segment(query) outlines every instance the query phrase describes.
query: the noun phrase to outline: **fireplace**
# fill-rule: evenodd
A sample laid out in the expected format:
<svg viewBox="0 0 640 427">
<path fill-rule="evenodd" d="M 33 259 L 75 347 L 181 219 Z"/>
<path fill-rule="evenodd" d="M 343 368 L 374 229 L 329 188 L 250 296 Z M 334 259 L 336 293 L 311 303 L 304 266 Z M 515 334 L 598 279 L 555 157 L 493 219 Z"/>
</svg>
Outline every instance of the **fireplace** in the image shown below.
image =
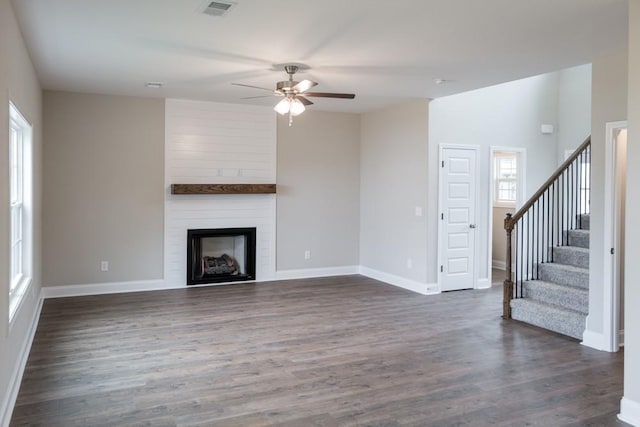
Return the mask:
<svg viewBox="0 0 640 427">
<path fill-rule="evenodd" d="M 255 280 L 256 250 L 256 228 L 227 228 L 223 229 L 196 229 L 188 230 L 187 263 L 187 285 L 195 285 L 228 282 Z"/>
</svg>

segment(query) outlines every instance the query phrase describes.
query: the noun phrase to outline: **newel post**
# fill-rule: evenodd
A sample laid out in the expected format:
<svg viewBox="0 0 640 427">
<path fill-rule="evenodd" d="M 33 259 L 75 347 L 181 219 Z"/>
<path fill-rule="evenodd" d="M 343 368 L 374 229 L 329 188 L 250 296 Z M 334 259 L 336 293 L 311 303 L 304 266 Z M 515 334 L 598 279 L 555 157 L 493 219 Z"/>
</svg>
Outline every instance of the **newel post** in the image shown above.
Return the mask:
<svg viewBox="0 0 640 427">
<path fill-rule="evenodd" d="M 504 222 L 504 227 L 506 231 L 506 275 L 503 287 L 503 319 L 511 319 L 511 311 L 510 302 L 513 298 L 512 264 L 512 233 L 514 226 L 512 219 L 512 214 L 507 213 Z"/>
</svg>

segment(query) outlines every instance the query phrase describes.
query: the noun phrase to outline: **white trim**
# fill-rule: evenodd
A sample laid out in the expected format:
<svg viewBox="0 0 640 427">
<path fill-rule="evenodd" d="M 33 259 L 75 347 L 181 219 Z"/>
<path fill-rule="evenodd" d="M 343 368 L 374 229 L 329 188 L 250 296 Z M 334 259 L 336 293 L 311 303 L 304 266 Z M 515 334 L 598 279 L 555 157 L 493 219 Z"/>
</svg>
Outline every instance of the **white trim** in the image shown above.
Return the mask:
<svg viewBox="0 0 640 427">
<path fill-rule="evenodd" d="M 501 208 L 514 209 L 516 208 L 516 204 L 515 202 L 501 201 L 493 201 L 493 207 L 496 208 Z"/>
<path fill-rule="evenodd" d="M 166 283 L 161 279 L 156 280 L 148 280 L 121 282 L 70 285 L 58 286 L 42 286 L 42 292 L 44 299 L 67 297 L 96 295 L 160 290 L 175 289 L 185 288 L 187 285 L 171 285 Z"/>
<path fill-rule="evenodd" d="M 279 280 L 288 280 L 309 278 L 359 274 L 360 270 L 360 266 L 342 266 L 338 267 L 333 267 L 295 270 L 279 270 L 274 278 L 242 282 L 232 282 L 198 285 L 200 286 L 187 286 L 183 284 L 169 284 L 164 279 L 121 282 L 86 284 L 55 286 L 45 286 L 41 288 L 44 299 L 122 293 L 177 289 L 182 289 L 196 287 L 201 287 L 248 283 L 258 283 Z"/>
<path fill-rule="evenodd" d="M 21 177 L 19 181 L 21 195 L 20 199 L 21 207 L 20 231 L 21 235 L 21 267 L 23 278 L 16 287 L 12 289 L 10 284 L 8 320 L 10 328 L 13 323 L 19 310 L 22 305 L 22 301 L 30 288 L 34 265 L 34 221 L 33 217 L 34 205 L 34 131 L 33 126 L 18 107 L 16 102 L 9 99 L 9 121 L 10 128 L 17 127 L 16 131 L 20 133 L 21 139 L 19 143 L 21 152 L 18 162 L 21 168 Z M 13 246 L 11 252 L 11 262 L 13 266 Z M 12 231 L 15 226 L 12 218 L 11 223 Z M 11 244 L 13 245 L 13 238 Z"/>
<path fill-rule="evenodd" d="M 0 426 L 4 427 L 8 427 L 10 422 L 18 394 L 24 372 L 39 320 L 44 298 L 42 292 L 39 295 L 37 306 L 33 314 L 29 331 L 24 340 L 17 360 L 17 364 L 12 371 L 13 373 L 9 383 L 8 389 L 0 405 Z"/>
<path fill-rule="evenodd" d="M 380 281 L 425 295 L 431 295 L 440 293 L 437 283 L 424 283 L 358 265 L 345 266 L 277 271 L 274 278 L 245 282 L 233 282 L 213 284 L 206 284 L 201 286 L 210 286 L 249 283 L 260 283 L 274 281 L 352 275 L 360 274 Z M 195 286 L 177 285 L 167 284 L 163 279 L 136 281 L 54 286 L 42 286 L 41 295 L 43 299 L 109 294 L 190 288 Z M 484 288 L 489 279 L 481 279 Z"/>
<path fill-rule="evenodd" d="M 624 329 L 618 331 L 618 343 L 619 347 L 624 347 Z"/>
<path fill-rule="evenodd" d="M 620 405 L 620 412 L 618 415 L 618 419 L 634 426 L 640 426 L 640 403 L 629 399 L 625 397 L 622 397 Z"/>
<path fill-rule="evenodd" d="M 506 271 L 506 261 L 501 260 L 497 260 L 493 259 L 491 265 L 492 269 L 496 269 L 504 271 Z"/>
<path fill-rule="evenodd" d="M 491 288 L 492 284 L 490 279 L 488 278 L 484 278 L 482 279 L 478 279 L 477 281 L 477 285 L 475 289 L 487 289 Z"/>
<path fill-rule="evenodd" d="M 319 268 L 303 269 L 280 270 L 276 271 L 275 276 L 273 280 L 287 280 L 311 278 L 326 277 L 346 275 L 352 275 L 359 274 L 360 267 L 356 265 L 350 266 L 343 266 Z"/>
<path fill-rule="evenodd" d="M 377 270 L 362 266 L 360 268 L 360 274 L 367 277 L 384 282 L 388 284 L 412 291 L 424 295 L 431 295 L 440 293 L 439 285 L 434 283 L 433 284 L 425 283 L 402 277 Z"/>
<path fill-rule="evenodd" d="M 361 265 L 291 270 L 278 270 L 274 278 L 248 282 L 234 282 L 214 284 L 206 284 L 201 286 L 210 286 L 249 283 L 259 283 L 282 280 L 289 280 L 337 276 L 354 275 L 358 274 L 396 286 L 424 295 L 440 294 L 438 283 L 427 283 L 421 282 L 362 266 Z M 195 286 L 177 285 L 167 284 L 163 279 L 152 280 L 71 285 L 55 286 L 46 286 L 42 288 L 41 294 L 43 299 L 83 296 L 135 292 L 190 288 Z M 477 289 L 484 289 L 492 287 L 489 278 L 479 279 Z"/>
<path fill-rule="evenodd" d="M 10 289 L 9 296 L 9 328 L 12 329 L 15 319 L 19 316 L 16 316 L 22 305 L 25 299 L 26 295 L 31 289 L 32 278 L 29 276 L 23 276 L 19 280 L 19 284 L 14 287 L 12 292 Z"/>
<path fill-rule="evenodd" d="M 614 210 L 616 201 L 615 196 L 616 192 L 615 171 L 615 163 L 616 149 L 615 144 L 617 132 L 628 127 L 626 121 L 606 122 L 605 164 L 604 183 L 604 206 L 609 208 L 604 208 L 603 235 L 603 257 L 603 295 L 590 295 L 588 299 L 603 300 L 603 323 L 604 339 L 607 344 L 600 350 L 615 352 L 619 350 L 618 337 L 620 306 L 619 302 L 620 290 L 616 285 L 614 262 L 621 251 L 618 250 L 616 256 L 611 256 L 610 249 L 616 247 L 615 216 Z M 590 286 L 590 290 L 597 288 Z"/>
<path fill-rule="evenodd" d="M 605 351 L 609 351 L 609 342 L 607 338 L 603 333 L 596 332 L 586 329 L 583 333 L 583 339 L 581 343 L 582 345 L 598 350 Z"/>
<path fill-rule="evenodd" d="M 478 170 L 480 147 L 477 145 L 442 143 L 438 145 L 438 158 L 437 162 L 438 176 L 438 213 L 437 217 L 439 217 L 443 211 L 443 206 L 442 173 L 443 169 L 440 165 L 443 160 L 443 151 L 446 149 L 459 149 L 475 151 L 475 160 L 476 174 Z M 438 223 L 437 242 L 437 277 L 436 290 L 429 289 L 429 292 L 424 294 L 432 294 L 441 292 L 442 274 L 441 267 L 444 261 L 442 253 L 443 249 L 443 222 L 440 218 L 436 218 Z M 478 289 L 479 253 L 478 234 L 476 231 L 476 236 L 474 240 L 474 268 L 472 289 Z M 479 213 L 478 206 L 478 193 L 479 185 L 476 181 L 475 206 L 475 215 L 474 222 L 478 224 Z M 415 291 L 421 293 L 420 291 Z"/>
</svg>

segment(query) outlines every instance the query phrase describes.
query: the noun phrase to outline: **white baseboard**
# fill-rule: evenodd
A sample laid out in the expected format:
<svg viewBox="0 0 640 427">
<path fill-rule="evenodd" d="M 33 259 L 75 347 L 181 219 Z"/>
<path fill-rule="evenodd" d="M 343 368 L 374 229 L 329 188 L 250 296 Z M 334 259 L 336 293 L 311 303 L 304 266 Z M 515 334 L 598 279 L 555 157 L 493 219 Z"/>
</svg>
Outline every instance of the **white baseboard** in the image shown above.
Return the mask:
<svg viewBox="0 0 640 427">
<path fill-rule="evenodd" d="M 10 422 L 20 387 L 25 368 L 38 324 L 44 299 L 41 291 L 38 300 L 37 306 L 34 311 L 29 330 L 22 344 L 16 366 L 14 367 L 12 376 L 9 383 L 9 387 L 3 400 L 0 405 L 0 426 L 4 427 L 8 427 Z"/>
<path fill-rule="evenodd" d="M 618 344 L 620 347 L 624 347 L 624 330 L 620 330 L 618 334 Z"/>
<path fill-rule="evenodd" d="M 390 284 L 405 289 L 424 295 L 428 295 L 440 293 L 438 285 L 420 282 L 395 275 L 372 269 L 364 266 L 360 266 L 360 274 L 364 276 Z"/>
<path fill-rule="evenodd" d="M 168 285 L 163 279 L 157 280 L 149 280 L 122 282 L 99 283 L 91 284 L 66 285 L 62 286 L 49 286 L 41 288 L 45 299 L 54 298 L 82 296 L 108 294 L 160 290 L 184 288 L 184 285 Z"/>
<path fill-rule="evenodd" d="M 506 261 L 492 259 L 492 267 L 493 269 L 497 269 L 505 271 L 506 269 Z"/>
<path fill-rule="evenodd" d="M 483 278 L 485 279 L 478 279 L 476 287 L 476 289 L 487 289 L 491 288 L 492 285 L 489 279 L 487 278 Z"/>
<path fill-rule="evenodd" d="M 359 266 L 340 266 L 336 267 L 315 268 L 307 269 L 283 270 L 277 270 L 273 280 L 287 280 L 324 277 L 359 274 Z"/>
<path fill-rule="evenodd" d="M 640 403 L 629 399 L 624 396 L 621 400 L 620 408 L 620 412 L 617 417 L 622 421 L 623 421 L 634 426 L 640 426 Z"/>
<path fill-rule="evenodd" d="M 581 344 L 594 349 L 598 350 L 611 352 L 612 350 L 609 343 L 604 334 L 597 332 L 591 331 L 586 328 L 583 334 L 583 339 Z"/>
</svg>

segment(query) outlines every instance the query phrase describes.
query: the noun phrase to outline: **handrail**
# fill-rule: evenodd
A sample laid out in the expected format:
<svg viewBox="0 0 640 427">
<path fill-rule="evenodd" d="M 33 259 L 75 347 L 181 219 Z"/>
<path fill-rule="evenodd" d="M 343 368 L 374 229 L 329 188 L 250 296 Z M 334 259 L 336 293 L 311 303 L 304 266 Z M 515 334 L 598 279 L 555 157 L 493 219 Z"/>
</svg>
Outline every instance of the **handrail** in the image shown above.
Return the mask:
<svg viewBox="0 0 640 427">
<path fill-rule="evenodd" d="M 568 244 L 568 230 L 581 227 L 582 215 L 589 212 L 590 186 L 590 165 L 590 155 L 591 137 L 589 136 L 558 168 L 550 177 L 518 211 L 513 214 L 507 214 L 504 223 L 507 238 L 506 271 L 503 294 L 503 318 L 507 319 L 511 318 L 511 299 L 524 297 L 524 282 L 540 279 L 540 265 L 554 260 L 554 247 Z M 514 233 L 516 244 L 512 245 Z M 515 276 L 512 270 L 515 266 Z M 515 254 L 515 263 L 512 261 Z"/>
<path fill-rule="evenodd" d="M 510 222 L 508 225 L 505 219 L 505 228 L 510 224 L 512 230 L 514 224 L 521 219 L 524 214 L 542 195 L 558 178 L 578 157 L 591 143 L 591 135 L 585 139 L 585 140 L 557 169 L 550 177 L 528 200 L 518 211 L 511 215 Z"/>
</svg>

